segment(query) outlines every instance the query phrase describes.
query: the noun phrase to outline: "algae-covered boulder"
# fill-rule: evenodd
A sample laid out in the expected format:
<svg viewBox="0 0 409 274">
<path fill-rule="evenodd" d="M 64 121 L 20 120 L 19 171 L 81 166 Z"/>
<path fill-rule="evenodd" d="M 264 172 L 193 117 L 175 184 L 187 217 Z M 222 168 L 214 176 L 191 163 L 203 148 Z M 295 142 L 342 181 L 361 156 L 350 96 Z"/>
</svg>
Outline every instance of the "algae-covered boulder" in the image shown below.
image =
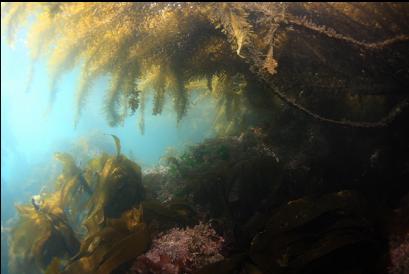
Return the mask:
<svg viewBox="0 0 409 274">
<path fill-rule="evenodd" d="M 365 216 L 365 204 L 360 196 L 350 191 L 344 191 L 325 195 L 316 199 L 302 198 L 281 206 L 271 218 L 265 227 L 264 231 L 258 234 L 253 241 L 250 251 L 251 260 L 267 273 L 340 273 L 345 270 L 364 271 L 355 273 L 373 273 L 377 257 L 378 247 L 372 223 Z"/>
</svg>

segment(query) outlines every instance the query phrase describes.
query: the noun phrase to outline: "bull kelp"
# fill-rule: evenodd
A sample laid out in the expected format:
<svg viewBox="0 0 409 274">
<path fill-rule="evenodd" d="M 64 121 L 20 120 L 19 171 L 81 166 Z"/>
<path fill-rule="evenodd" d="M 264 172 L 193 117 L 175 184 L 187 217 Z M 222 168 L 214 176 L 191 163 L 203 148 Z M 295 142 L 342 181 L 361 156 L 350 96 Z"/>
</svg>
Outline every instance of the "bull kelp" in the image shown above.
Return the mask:
<svg viewBox="0 0 409 274">
<path fill-rule="evenodd" d="M 142 164 L 144 159 L 132 157 L 123 141 L 132 133 L 125 130 L 121 134 L 106 132 L 88 139 L 111 138 L 115 153 L 102 149 L 90 154 L 85 151 L 56 151 L 52 161 L 61 168 L 51 180 L 42 182 L 48 189 L 34 194 L 26 203 L 16 205 L 17 217 L 7 230 L 9 272 L 62 274 L 77 273 L 202 273 L 409 273 L 409 241 L 409 172 L 409 3 L 215 3 L 161 2 L 81 3 L 55 2 L 51 3 L 1 3 L 2 35 L 9 44 L 17 43 L 18 30 L 26 31 L 31 61 L 25 89 L 30 93 L 39 67 L 45 60 L 50 75 L 48 112 L 52 115 L 64 77 L 72 72 L 78 72 L 77 87 L 70 89 L 75 102 L 69 113 L 75 128 L 90 108 L 91 91 L 103 84 L 102 118 L 113 129 L 126 124 L 132 116 L 137 116 L 136 130 L 147 137 L 153 150 L 158 139 L 145 130 L 156 123 L 146 112 L 154 116 L 175 115 L 174 127 L 180 127 L 194 110 L 211 105 L 214 111 L 203 111 L 194 117 L 195 130 L 204 132 L 205 121 L 212 119 L 214 133 L 211 138 L 187 144 L 180 150 L 170 148 L 156 164 L 148 167 Z"/>
</svg>

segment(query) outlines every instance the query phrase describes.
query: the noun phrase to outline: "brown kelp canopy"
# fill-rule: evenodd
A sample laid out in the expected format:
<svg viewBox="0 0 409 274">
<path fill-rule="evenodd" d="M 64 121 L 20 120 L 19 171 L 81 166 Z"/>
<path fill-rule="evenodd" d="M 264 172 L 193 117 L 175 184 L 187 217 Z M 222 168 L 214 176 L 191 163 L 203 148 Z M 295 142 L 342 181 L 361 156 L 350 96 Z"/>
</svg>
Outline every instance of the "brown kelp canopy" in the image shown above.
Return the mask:
<svg viewBox="0 0 409 274">
<path fill-rule="evenodd" d="M 178 121 L 187 113 L 192 90 L 200 90 L 204 95 L 219 98 L 220 116 L 234 128 L 247 125 L 242 116 L 253 109 L 280 109 L 283 105 L 274 96 L 313 119 L 329 123 L 355 127 L 385 127 L 409 104 L 407 96 L 408 81 L 409 5 L 401 3 L 113 3 L 2 3 L 2 25 L 10 43 L 14 40 L 16 29 L 24 23 L 30 22 L 29 41 L 33 61 L 47 55 L 52 74 L 51 89 L 51 103 L 55 98 L 59 79 L 68 71 L 80 65 L 82 72 L 77 91 L 76 122 L 94 81 L 101 76 L 110 76 L 111 84 L 106 93 L 105 111 L 107 119 L 113 127 L 140 108 L 140 128 L 144 127 L 143 114 L 147 94 L 152 93 L 154 98 L 153 114 L 161 114 L 167 95 L 172 98 Z"/>
</svg>

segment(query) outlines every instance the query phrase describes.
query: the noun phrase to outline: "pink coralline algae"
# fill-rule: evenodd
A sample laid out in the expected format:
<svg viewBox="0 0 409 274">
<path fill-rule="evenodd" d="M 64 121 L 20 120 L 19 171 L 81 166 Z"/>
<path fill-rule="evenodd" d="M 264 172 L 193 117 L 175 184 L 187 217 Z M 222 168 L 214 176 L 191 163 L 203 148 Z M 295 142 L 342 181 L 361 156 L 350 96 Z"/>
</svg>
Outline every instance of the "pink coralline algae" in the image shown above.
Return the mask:
<svg viewBox="0 0 409 274">
<path fill-rule="evenodd" d="M 201 268 L 206 265 L 222 260 L 224 258 L 220 253 L 224 240 L 222 237 L 218 236 L 216 232 L 208 224 L 199 224 L 192 228 L 188 228 L 184 229 L 174 228 L 166 232 L 159 235 L 153 242 L 151 249 L 146 253 L 138 257 L 132 268 L 133 273 L 144 274 L 152 273 L 165 274 L 175 274 L 190 273 Z"/>
<path fill-rule="evenodd" d="M 408 274 L 409 272 L 409 232 L 402 238 L 404 239 L 395 240 L 391 241 L 391 248 L 390 252 L 391 266 L 389 269 L 389 274 Z"/>
</svg>

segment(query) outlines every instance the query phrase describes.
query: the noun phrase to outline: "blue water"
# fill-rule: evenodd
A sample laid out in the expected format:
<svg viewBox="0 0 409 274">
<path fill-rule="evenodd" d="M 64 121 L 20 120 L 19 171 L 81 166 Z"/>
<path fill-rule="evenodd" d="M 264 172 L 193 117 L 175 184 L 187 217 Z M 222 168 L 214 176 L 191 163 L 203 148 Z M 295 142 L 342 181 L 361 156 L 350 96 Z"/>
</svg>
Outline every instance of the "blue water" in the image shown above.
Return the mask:
<svg viewBox="0 0 409 274">
<path fill-rule="evenodd" d="M 92 90 L 85 106 L 78 126 L 74 129 L 75 99 L 75 91 L 78 81 L 79 69 L 75 70 L 65 76 L 59 84 L 56 100 L 50 113 L 46 114 L 49 98 L 49 78 L 46 62 L 39 60 L 35 66 L 35 72 L 30 90 L 26 92 L 27 82 L 30 66 L 29 50 L 25 42 L 25 32 L 18 34 L 17 43 L 12 47 L 8 45 L 3 36 L 1 42 L 1 188 L 2 264 L 1 273 L 6 273 L 7 229 L 15 218 L 16 212 L 13 204 L 29 202 L 30 196 L 39 192 L 44 185 L 53 180 L 61 167 L 53 158 L 54 153 L 60 151 L 73 153 L 81 166 L 81 158 L 101 152 L 115 153 L 115 147 L 112 138 L 103 134 L 115 134 L 121 139 L 122 153 L 134 160 L 145 169 L 156 165 L 167 148 L 173 148 L 180 151 L 188 145 L 196 143 L 213 135 L 214 103 L 210 101 L 189 108 L 187 117 L 183 118 L 178 127 L 176 125 L 176 115 L 172 110 L 173 104 L 169 99 L 161 116 L 153 116 L 151 100 L 147 102 L 145 109 L 145 134 L 141 134 L 138 127 L 139 111 L 133 116 L 126 119 L 123 126 L 112 128 L 107 123 L 102 109 L 105 91 L 108 87 L 108 79 L 101 79 Z"/>
</svg>

